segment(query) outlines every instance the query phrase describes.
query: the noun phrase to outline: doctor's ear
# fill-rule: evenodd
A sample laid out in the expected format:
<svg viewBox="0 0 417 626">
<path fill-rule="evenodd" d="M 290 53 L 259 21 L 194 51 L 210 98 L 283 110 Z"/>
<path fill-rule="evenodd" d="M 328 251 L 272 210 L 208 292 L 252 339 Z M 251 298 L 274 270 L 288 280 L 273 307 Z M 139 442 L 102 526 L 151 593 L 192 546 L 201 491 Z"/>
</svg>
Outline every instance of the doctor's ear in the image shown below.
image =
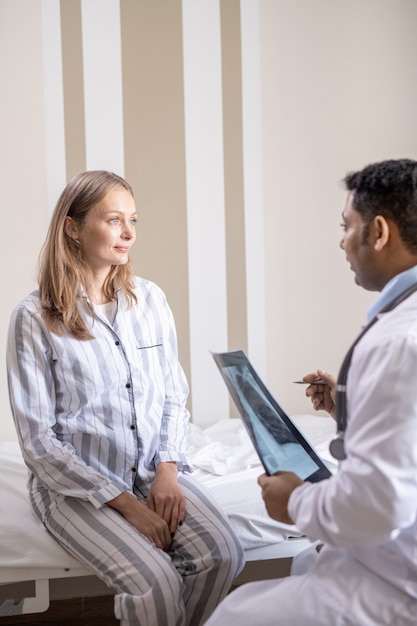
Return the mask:
<svg viewBox="0 0 417 626">
<path fill-rule="evenodd" d="M 380 251 L 384 248 L 388 241 L 390 236 L 390 228 L 389 224 L 385 218 L 381 215 L 377 215 L 373 220 L 374 234 L 374 248 L 376 251 Z"/>
</svg>

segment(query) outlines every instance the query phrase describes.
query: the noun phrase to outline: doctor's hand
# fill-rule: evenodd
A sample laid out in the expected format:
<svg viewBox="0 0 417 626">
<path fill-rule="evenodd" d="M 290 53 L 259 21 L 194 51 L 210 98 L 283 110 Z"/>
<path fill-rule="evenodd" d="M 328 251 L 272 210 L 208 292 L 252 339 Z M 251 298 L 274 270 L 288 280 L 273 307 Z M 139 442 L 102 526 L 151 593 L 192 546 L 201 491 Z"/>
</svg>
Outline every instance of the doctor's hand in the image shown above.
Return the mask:
<svg viewBox="0 0 417 626">
<path fill-rule="evenodd" d="M 336 378 L 330 374 L 322 370 L 318 369 L 315 373 L 308 374 L 303 377 L 304 382 L 310 383 L 305 392 L 307 397 L 310 397 L 314 408 L 316 411 L 323 410 L 330 414 L 336 420 L 336 408 L 335 404 L 336 388 Z M 325 384 L 314 384 L 314 381 L 318 379 L 319 378 L 325 382 Z"/>
<path fill-rule="evenodd" d="M 287 507 L 290 496 L 294 489 L 305 483 L 294 472 L 278 472 L 271 476 L 264 474 L 258 478 L 258 483 L 262 489 L 262 494 L 269 516 L 276 520 L 288 524 L 294 524 L 288 513 Z"/>
</svg>

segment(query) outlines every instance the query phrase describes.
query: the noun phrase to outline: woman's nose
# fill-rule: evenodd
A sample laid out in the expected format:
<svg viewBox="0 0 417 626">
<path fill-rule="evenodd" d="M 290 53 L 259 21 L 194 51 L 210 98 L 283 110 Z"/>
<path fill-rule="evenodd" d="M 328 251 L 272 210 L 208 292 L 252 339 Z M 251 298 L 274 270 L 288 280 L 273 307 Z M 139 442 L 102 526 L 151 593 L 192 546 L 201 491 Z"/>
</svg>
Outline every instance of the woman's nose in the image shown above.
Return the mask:
<svg viewBox="0 0 417 626">
<path fill-rule="evenodd" d="M 135 235 L 135 227 L 131 224 L 125 224 L 123 228 L 122 235 L 123 238 L 131 240 Z"/>
</svg>

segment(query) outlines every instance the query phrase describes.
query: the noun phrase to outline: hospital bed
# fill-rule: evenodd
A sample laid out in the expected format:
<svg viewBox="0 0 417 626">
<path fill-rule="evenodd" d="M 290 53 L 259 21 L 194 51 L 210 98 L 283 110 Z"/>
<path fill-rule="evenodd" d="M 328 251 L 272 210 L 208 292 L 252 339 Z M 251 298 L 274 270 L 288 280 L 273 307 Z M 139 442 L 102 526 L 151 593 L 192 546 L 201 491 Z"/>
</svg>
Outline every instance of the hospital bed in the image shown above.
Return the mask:
<svg viewBox="0 0 417 626">
<path fill-rule="evenodd" d="M 114 593 L 55 542 L 31 512 L 26 486 L 27 472 L 17 442 L 3 441 L 0 445 L 0 617 L 28 613 L 39 613 L 47 610 L 51 600 L 71 597 L 76 598 Z M 258 578 L 275 577 L 286 574 L 288 565 L 293 556 L 310 544 L 294 526 L 277 523 L 268 517 L 256 478 L 264 471 L 240 419 L 223 419 L 204 429 L 191 423 L 188 444 L 188 450 L 195 468 L 195 476 L 206 484 L 228 515 L 232 525 L 239 536 L 246 555 L 247 565 L 238 580 L 237 584 Z M 328 443 L 335 430 L 334 422 L 328 417 L 301 415 L 293 419 L 332 470 L 334 466 L 328 453 Z"/>
</svg>

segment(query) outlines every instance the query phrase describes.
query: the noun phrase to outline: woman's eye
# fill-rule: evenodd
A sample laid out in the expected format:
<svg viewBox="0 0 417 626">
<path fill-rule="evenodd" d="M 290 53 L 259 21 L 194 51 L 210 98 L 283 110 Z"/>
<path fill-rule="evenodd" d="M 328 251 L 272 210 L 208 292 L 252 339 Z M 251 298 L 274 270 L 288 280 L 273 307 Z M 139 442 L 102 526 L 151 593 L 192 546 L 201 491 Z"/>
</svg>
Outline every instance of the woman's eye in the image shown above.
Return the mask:
<svg viewBox="0 0 417 626">
<path fill-rule="evenodd" d="M 112 218 L 108 221 L 112 224 L 117 224 L 119 220 L 117 219 L 119 218 L 114 217 L 116 218 Z"/>
<path fill-rule="evenodd" d="M 346 232 L 347 227 L 345 223 L 341 223 L 340 226 L 342 229 L 342 230 Z"/>
<path fill-rule="evenodd" d="M 136 225 L 137 223 L 137 218 L 132 218 L 130 221 L 130 222 L 132 225 Z"/>
</svg>

